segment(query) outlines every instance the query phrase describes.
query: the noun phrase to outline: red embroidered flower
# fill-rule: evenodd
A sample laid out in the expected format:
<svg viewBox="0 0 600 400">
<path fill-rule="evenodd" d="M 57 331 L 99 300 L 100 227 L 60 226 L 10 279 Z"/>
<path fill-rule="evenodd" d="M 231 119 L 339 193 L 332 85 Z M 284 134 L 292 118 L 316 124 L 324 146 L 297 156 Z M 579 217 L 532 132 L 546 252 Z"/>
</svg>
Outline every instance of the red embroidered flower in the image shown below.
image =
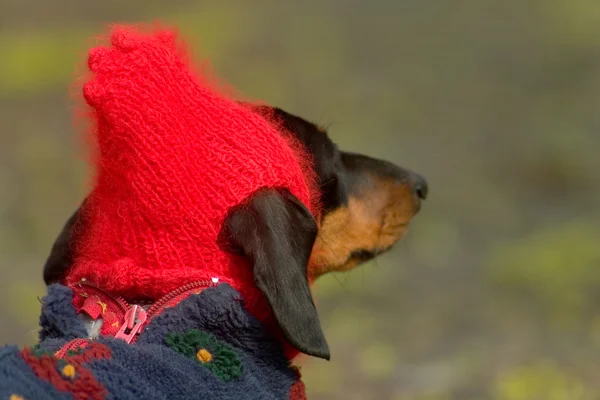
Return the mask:
<svg viewBox="0 0 600 400">
<path fill-rule="evenodd" d="M 98 382 L 90 370 L 85 367 L 84 364 L 96 359 L 104 359 L 112 357 L 111 351 L 107 346 L 97 343 L 91 343 L 78 352 L 67 352 L 64 358 L 60 358 L 55 355 L 39 352 L 33 350 L 28 348 L 22 350 L 21 355 L 24 360 L 30 367 L 38 378 L 52 384 L 57 390 L 72 393 L 74 400 L 103 400 L 108 393 L 104 386 Z"/>
</svg>

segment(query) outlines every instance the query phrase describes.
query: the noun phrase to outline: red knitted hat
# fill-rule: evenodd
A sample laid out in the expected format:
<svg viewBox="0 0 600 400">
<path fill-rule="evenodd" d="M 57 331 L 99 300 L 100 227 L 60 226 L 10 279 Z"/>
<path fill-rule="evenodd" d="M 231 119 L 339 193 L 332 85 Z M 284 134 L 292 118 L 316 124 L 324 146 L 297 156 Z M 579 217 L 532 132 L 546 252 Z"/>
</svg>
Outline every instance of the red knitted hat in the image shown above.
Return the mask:
<svg viewBox="0 0 600 400">
<path fill-rule="evenodd" d="M 88 65 L 94 76 L 83 87 L 84 98 L 93 110 L 95 159 L 93 189 L 82 210 L 83 222 L 77 232 L 74 263 L 66 281 L 72 284 L 84 278 L 107 291 L 131 299 L 148 298 L 155 299 L 187 283 L 218 277 L 241 292 L 250 308 L 260 295 L 254 285 L 252 270 L 240 257 L 223 252 L 217 244 L 217 238 L 226 214 L 230 208 L 241 203 L 261 187 L 286 187 L 314 213 L 311 167 L 306 168 L 306 156 L 292 139 L 264 116 L 218 93 L 207 80 L 192 73 L 186 57 L 173 33 L 165 30 L 147 34 L 123 26 L 112 30 L 111 46 L 93 48 L 89 53 Z"/>
</svg>

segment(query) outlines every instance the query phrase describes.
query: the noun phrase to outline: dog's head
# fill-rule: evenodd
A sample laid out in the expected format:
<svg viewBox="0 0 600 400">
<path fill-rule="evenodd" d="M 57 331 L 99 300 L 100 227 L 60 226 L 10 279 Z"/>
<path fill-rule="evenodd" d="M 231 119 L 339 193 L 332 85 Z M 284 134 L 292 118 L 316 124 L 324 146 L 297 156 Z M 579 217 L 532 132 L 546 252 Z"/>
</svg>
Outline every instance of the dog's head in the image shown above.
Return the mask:
<svg viewBox="0 0 600 400">
<path fill-rule="evenodd" d="M 426 181 L 415 173 L 384 161 L 357 154 L 340 151 L 323 129 L 301 118 L 277 108 L 268 110 L 311 154 L 320 190 L 321 214 L 317 222 L 306 207 L 286 190 L 268 189 L 260 190 L 245 203 L 231 210 L 221 230 L 220 240 L 223 249 L 247 258 L 253 265 L 255 283 L 265 296 L 277 321 L 288 341 L 303 353 L 329 359 L 329 352 L 315 308 L 309 286 L 318 277 L 329 272 L 350 270 L 389 249 L 403 237 L 413 216 L 418 212 L 428 190 Z M 67 222 L 55 242 L 44 267 L 44 279 L 47 284 L 61 281 L 71 263 L 70 243 L 78 214 L 77 210 Z"/>
</svg>

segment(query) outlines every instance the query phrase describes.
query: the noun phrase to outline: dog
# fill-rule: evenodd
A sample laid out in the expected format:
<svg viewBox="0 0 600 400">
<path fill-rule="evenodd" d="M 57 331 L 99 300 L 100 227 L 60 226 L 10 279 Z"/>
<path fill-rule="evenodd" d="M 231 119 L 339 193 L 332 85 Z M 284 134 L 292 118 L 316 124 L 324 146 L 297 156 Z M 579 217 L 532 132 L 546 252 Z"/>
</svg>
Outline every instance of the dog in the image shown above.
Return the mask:
<svg viewBox="0 0 600 400">
<path fill-rule="evenodd" d="M 222 233 L 227 251 L 253 259 L 256 284 L 263 292 L 284 334 L 283 338 L 264 328 L 244 310 L 243 301 L 231 287 L 224 284 L 203 288 L 165 309 L 145 328 L 135 346 L 124 340 L 103 337 L 91 328 L 96 322 L 77 314 L 73 304 L 76 295 L 88 302 L 96 292 L 99 296 L 92 303 L 105 307 L 116 298 L 102 297 L 102 291 L 84 293 L 79 285 L 69 288 L 60 284 L 73 261 L 72 244 L 77 232 L 81 207 L 69 218 L 53 244 L 42 274 L 49 290 L 43 301 L 39 345 L 21 350 L 12 345 L 0 349 L 0 397 L 13 399 L 104 399 L 108 394 L 121 399 L 203 398 L 210 399 L 306 399 L 305 389 L 298 370 L 290 364 L 290 356 L 283 354 L 280 340 L 287 340 L 297 349 L 307 354 L 329 359 L 329 351 L 322 335 L 307 284 L 330 272 L 350 270 L 392 248 L 405 234 L 412 219 L 419 211 L 428 193 L 427 181 L 418 174 L 385 161 L 339 150 L 323 128 L 278 108 L 267 110 L 278 118 L 288 132 L 292 133 L 312 157 L 322 208 L 320 221 L 313 221 L 311 214 L 288 193 L 266 191 L 256 195 L 243 207 L 231 211 L 223 225 Z M 120 333 L 127 332 L 121 339 L 133 338 L 140 314 L 127 312 Z M 273 273 L 270 264 L 278 266 Z"/>
<path fill-rule="evenodd" d="M 42 306 L 40 343 L 33 349 L 3 348 L 0 352 L 0 395 L 21 398 L 124 398 L 170 399 L 198 397 L 215 399 L 270 398 L 306 398 L 300 376 L 290 363 L 298 352 L 328 360 L 330 356 L 309 285 L 325 273 L 348 270 L 388 250 L 402 238 L 429 190 L 422 176 L 384 161 L 339 150 L 322 128 L 280 109 L 233 102 L 214 93 L 192 75 L 173 33 L 165 30 L 146 35 L 119 26 L 110 34 L 112 47 L 100 46 L 89 51 L 88 66 L 93 76 L 83 87 L 84 100 L 93 108 L 98 155 L 94 189 L 63 227 L 44 266 L 44 279 L 49 289 Z"/>
</svg>

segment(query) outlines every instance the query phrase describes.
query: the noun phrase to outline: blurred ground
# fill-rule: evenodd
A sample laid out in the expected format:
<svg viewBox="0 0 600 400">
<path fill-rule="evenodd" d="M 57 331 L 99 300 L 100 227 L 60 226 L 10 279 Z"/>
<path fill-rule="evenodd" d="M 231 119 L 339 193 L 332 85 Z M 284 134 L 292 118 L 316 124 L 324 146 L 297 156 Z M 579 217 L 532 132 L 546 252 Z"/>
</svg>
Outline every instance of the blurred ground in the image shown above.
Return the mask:
<svg viewBox="0 0 600 400">
<path fill-rule="evenodd" d="M 305 360 L 303 371 L 311 399 L 475 400 L 590 400 L 600 398 L 600 211 L 600 157 L 600 3 L 594 0 L 413 0 L 247 1 L 209 2 L 196 0 L 154 1 L 0 0 L 0 293 L 0 342 L 33 343 L 42 293 L 41 266 L 60 227 L 81 200 L 85 190 L 84 170 L 74 133 L 68 89 L 77 64 L 104 22 L 162 19 L 178 24 L 193 39 L 198 56 L 210 57 L 219 75 L 253 98 L 259 98 L 330 127 L 331 136 L 344 148 L 382 157 L 418 171 L 428 178 L 432 192 L 409 237 L 388 255 L 354 272 L 324 278 L 317 286 L 317 299 L 333 356 L 332 362 Z"/>
</svg>

